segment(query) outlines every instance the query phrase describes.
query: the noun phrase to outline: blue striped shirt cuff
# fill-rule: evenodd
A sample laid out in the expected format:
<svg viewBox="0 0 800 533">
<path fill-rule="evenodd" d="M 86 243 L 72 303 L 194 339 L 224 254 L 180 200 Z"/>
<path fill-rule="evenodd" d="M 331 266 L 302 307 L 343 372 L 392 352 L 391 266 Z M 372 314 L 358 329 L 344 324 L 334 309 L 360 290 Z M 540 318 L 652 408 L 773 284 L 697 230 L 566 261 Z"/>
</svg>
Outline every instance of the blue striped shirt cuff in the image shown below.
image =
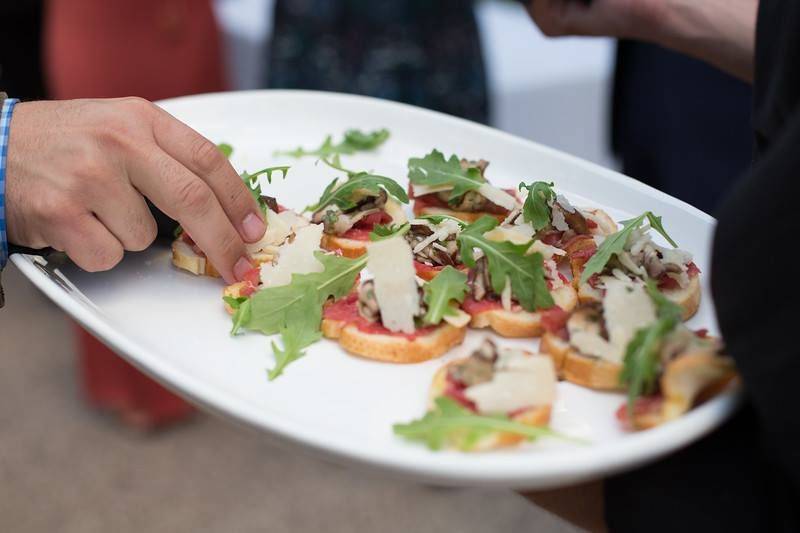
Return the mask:
<svg viewBox="0 0 800 533">
<path fill-rule="evenodd" d="M 14 99 L 7 99 L 3 101 L 2 109 L 0 112 L 0 270 L 4 267 L 8 258 L 8 247 L 6 230 L 5 203 L 5 192 L 6 168 L 8 144 L 11 119 L 14 107 L 18 100 Z"/>
</svg>

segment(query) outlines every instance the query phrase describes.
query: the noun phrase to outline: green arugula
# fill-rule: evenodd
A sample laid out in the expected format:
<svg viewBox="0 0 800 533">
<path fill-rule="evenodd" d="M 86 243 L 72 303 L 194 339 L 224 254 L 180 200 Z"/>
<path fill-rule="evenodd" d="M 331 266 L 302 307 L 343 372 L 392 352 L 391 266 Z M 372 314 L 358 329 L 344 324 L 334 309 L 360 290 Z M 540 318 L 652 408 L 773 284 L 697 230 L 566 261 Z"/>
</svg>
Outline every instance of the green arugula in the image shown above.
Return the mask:
<svg viewBox="0 0 800 533">
<path fill-rule="evenodd" d="M 221 143 L 217 145 L 217 147 L 222 154 L 229 160 L 233 152 L 233 148 L 232 145 L 225 143 Z"/>
<path fill-rule="evenodd" d="M 447 266 L 435 277 L 423 286 L 423 300 L 427 306 L 427 311 L 423 319 L 423 323 L 431 325 L 437 325 L 443 320 L 444 316 L 452 316 L 457 314 L 457 305 L 453 305 L 453 302 L 462 303 L 468 291 L 467 280 L 467 275 L 451 266 Z"/>
<path fill-rule="evenodd" d="M 661 365 L 660 356 L 660 350 L 664 337 L 675 329 L 682 320 L 682 311 L 681 307 L 668 299 L 660 292 L 652 279 L 646 279 L 646 289 L 655 304 L 657 318 L 655 322 L 638 330 L 626 348 L 620 380 L 622 384 L 627 386 L 628 392 L 628 415 L 632 418 L 635 402 L 641 396 L 654 392 Z"/>
<path fill-rule="evenodd" d="M 349 179 L 337 187 L 339 180 L 334 180 L 326 187 L 317 203 L 306 207 L 305 210 L 315 212 L 331 204 L 338 206 L 343 212 L 355 207 L 357 203 L 353 202 L 353 195 L 359 191 L 366 191 L 372 193 L 379 193 L 381 188 L 402 203 L 408 203 L 409 199 L 405 190 L 393 179 L 383 176 L 375 175 L 364 172 L 351 174 Z"/>
<path fill-rule="evenodd" d="M 370 241 L 378 241 L 393 237 L 405 235 L 410 229 L 410 224 L 407 222 L 401 225 L 391 224 L 393 225 L 375 225 L 369 235 Z"/>
<path fill-rule="evenodd" d="M 544 274 L 543 257 L 540 253 L 526 254 L 530 244 L 517 245 L 510 242 L 496 242 L 486 239 L 484 235 L 500 223 L 492 216 L 484 216 L 466 227 L 457 237 L 463 263 L 471 268 L 475 267 L 474 247 L 482 250 L 488 261 L 489 276 L 494 292 L 500 295 L 505 287 L 507 279 L 510 280 L 512 292 L 522 307 L 528 311 L 553 307 L 554 302 L 547 285 Z"/>
<path fill-rule="evenodd" d="M 423 442 L 430 450 L 438 450 L 449 444 L 463 451 L 470 451 L 485 436 L 497 432 L 505 432 L 517 434 L 530 440 L 543 437 L 559 437 L 559 435 L 546 427 L 533 426 L 513 421 L 503 415 L 479 415 L 461 406 L 454 400 L 444 395 L 435 399 L 435 407 L 420 419 L 404 424 L 394 424 L 393 429 L 394 433 L 409 440 Z"/>
<path fill-rule="evenodd" d="M 473 167 L 462 169 L 459 156 L 451 155 L 450 159 L 446 159 L 442 153 L 435 149 L 431 153 L 421 158 L 409 158 L 408 163 L 408 178 L 412 184 L 432 186 L 452 186 L 449 201 L 453 202 L 470 190 L 477 190 L 485 181 L 478 169 Z"/>
<path fill-rule="evenodd" d="M 519 190 L 528 189 L 528 194 L 523 206 L 523 217 L 525 222 L 529 222 L 537 232 L 546 227 L 551 223 L 552 217 L 550 203 L 555 199 L 556 195 L 552 188 L 554 184 L 540 181 L 536 181 L 528 185 L 524 183 L 519 183 Z"/>
<path fill-rule="evenodd" d="M 580 279 L 580 283 L 586 283 L 592 275 L 602 272 L 613 256 L 622 253 L 629 238 L 633 231 L 641 227 L 646 218 L 649 222 L 651 227 L 661 234 L 673 247 L 677 247 L 676 243 L 666 232 L 662 224 L 662 218 L 653 214 L 652 212 L 648 211 L 633 219 L 622 221 L 623 228 L 617 232 L 607 237 L 598 248 L 594 255 L 586 262 L 585 267 Z"/>
<path fill-rule="evenodd" d="M 370 132 L 366 132 L 356 129 L 350 129 L 345 132 L 343 139 L 340 143 L 333 143 L 332 136 L 328 135 L 325 139 L 320 147 L 311 150 L 300 147 L 294 150 L 288 151 L 277 151 L 274 155 L 286 155 L 297 158 L 305 156 L 315 156 L 323 158 L 335 155 L 350 155 L 359 151 L 371 151 L 376 149 L 384 143 L 390 136 L 390 132 L 386 129 L 377 130 Z"/>
<path fill-rule="evenodd" d="M 233 334 L 242 329 L 259 331 L 267 335 L 281 334 L 283 350 L 273 343 L 277 365 L 270 371 L 270 379 L 277 377 L 288 364 L 302 356 L 302 350 L 319 339 L 323 305 L 331 298 L 336 300 L 350 293 L 360 271 L 366 266 L 367 255 L 353 259 L 318 252 L 314 255 L 323 266 L 323 272 L 304 274 L 294 274 L 289 285 L 265 288 L 255 293 L 242 303 L 236 299 L 226 300 L 229 305 L 236 303 Z"/>
</svg>

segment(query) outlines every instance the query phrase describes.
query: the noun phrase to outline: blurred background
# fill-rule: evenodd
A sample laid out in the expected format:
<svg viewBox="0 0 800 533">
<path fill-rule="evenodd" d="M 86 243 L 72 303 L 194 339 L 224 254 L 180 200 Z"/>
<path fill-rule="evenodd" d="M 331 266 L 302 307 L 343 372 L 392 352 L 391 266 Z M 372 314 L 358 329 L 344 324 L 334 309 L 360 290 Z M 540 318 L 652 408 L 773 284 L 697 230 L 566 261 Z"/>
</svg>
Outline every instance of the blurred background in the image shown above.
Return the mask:
<svg viewBox="0 0 800 533">
<path fill-rule="evenodd" d="M 406 102 L 478 121 L 622 171 L 710 213 L 750 160 L 750 94 L 748 86 L 702 64 L 649 45 L 600 39 L 546 39 L 537 31 L 520 2 L 451 0 L 17 0 L 0 2 L 0 89 L 22 99 L 139 96 L 153 100 L 212 91 L 269 88 L 294 88 L 351 92 Z M 270 444 L 265 439 L 194 409 L 135 370 L 75 326 L 10 266 L 3 275 L 8 302 L 0 317 L 0 531 L 376 531 L 567 531 L 575 529 L 509 491 L 447 490 L 406 484 L 331 465 Z"/>
</svg>

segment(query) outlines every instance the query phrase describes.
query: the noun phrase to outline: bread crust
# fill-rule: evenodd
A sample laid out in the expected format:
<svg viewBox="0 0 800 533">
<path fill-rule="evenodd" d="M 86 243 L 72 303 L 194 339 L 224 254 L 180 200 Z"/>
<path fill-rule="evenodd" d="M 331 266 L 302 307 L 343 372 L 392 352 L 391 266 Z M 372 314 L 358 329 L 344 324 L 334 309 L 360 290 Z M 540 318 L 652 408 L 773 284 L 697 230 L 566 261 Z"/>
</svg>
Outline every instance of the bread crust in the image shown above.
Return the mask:
<svg viewBox="0 0 800 533">
<path fill-rule="evenodd" d="M 550 332 L 546 332 L 542 337 L 540 345 L 540 351 L 551 358 L 555 366 L 558 377 L 579 385 L 593 389 L 615 391 L 624 389 L 620 382 L 620 375 L 622 371 L 622 365 L 614 363 L 595 357 L 587 356 L 580 353 L 567 342 Z"/>
<path fill-rule="evenodd" d="M 416 216 L 431 215 L 445 215 L 453 217 L 468 223 L 472 223 L 484 216 L 490 216 L 496 218 L 498 221 L 503 222 L 509 214 L 496 214 L 484 212 L 478 212 L 456 211 L 441 207 L 429 206 L 418 207 L 416 201 L 413 208 L 413 211 Z"/>
<path fill-rule="evenodd" d="M 490 328 L 501 336 L 512 338 L 540 337 L 544 332 L 541 322 L 542 312 L 516 311 L 509 311 L 505 309 L 491 309 L 473 314 L 469 325 L 474 328 Z M 577 294 L 572 286 L 566 284 L 551 292 L 557 305 L 568 312 L 575 308 L 578 302 Z"/>
<path fill-rule="evenodd" d="M 522 436 L 506 432 L 498 432 L 483 437 L 469 450 L 475 452 L 486 451 L 516 445 L 526 439 Z M 549 424 L 551 413 L 551 405 L 534 407 L 515 414 L 510 420 L 532 426 L 545 426 Z M 443 395 L 446 388 L 447 375 L 449 368 L 464 361 L 464 359 L 460 359 L 449 362 L 438 370 L 434 376 L 429 391 L 429 409 L 435 405 L 435 399 Z"/>
<path fill-rule="evenodd" d="M 357 325 L 343 321 L 327 319 L 323 319 L 321 328 L 323 335 L 327 338 L 337 340 L 344 349 L 353 354 L 369 359 L 393 363 L 416 363 L 429 360 L 441 356 L 452 348 L 462 343 L 466 333 L 466 327 L 457 328 L 445 322 L 429 333 L 410 339 L 400 336 L 370 333 L 362 331 Z"/>
<path fill-rule="evenodd" d="M 222 276 L 205 256 L 197 253 L 185 242 L 180 239 L 175 239 L 172 244 L 172 264 L 178 268 L 196 275 L 219 278 Z M 270 262 L 276 257 L 272 254 L 264 252 L 251 255 L 251 258 L 256 265 Z"/>
<path fill-rule="evenodd" d="M 366 253 L 368 241 L 344 238 L 339 236 L 323 233 L 321 241 L 321 247 L 326 250 L 335 252 L 338 251 L 345 257 L 352 258 L 357 258 Z"/>
</svg>

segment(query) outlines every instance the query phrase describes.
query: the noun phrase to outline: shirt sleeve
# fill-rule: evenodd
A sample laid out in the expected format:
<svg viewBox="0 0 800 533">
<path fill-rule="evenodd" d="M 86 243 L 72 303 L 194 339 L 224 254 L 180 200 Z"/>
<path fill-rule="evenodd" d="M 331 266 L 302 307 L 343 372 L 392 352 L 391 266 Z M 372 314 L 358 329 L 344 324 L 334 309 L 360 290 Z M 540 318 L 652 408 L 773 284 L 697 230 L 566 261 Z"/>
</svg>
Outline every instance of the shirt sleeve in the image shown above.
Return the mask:
<svg viewBox="0 0 800 533">
<path fill-rule="evenodd" d="M 745 179 L 738 184 L 720 210 L 713 251 L 712 288 L 719 324 L 729 352 L 737 363 L 748 397 L 754 408 L 769 458 L 786 476 L 795 487 L 800 487 L 800 417 L 796 413 L 800 375 L 800 308 L 800 282 L 797 278 L 796 248 L 800 216 L 797 209 L 800 185 L 800 110 L 793 113 L 782 133 L 771 144 L 770 149 Z"/>
</svg>

